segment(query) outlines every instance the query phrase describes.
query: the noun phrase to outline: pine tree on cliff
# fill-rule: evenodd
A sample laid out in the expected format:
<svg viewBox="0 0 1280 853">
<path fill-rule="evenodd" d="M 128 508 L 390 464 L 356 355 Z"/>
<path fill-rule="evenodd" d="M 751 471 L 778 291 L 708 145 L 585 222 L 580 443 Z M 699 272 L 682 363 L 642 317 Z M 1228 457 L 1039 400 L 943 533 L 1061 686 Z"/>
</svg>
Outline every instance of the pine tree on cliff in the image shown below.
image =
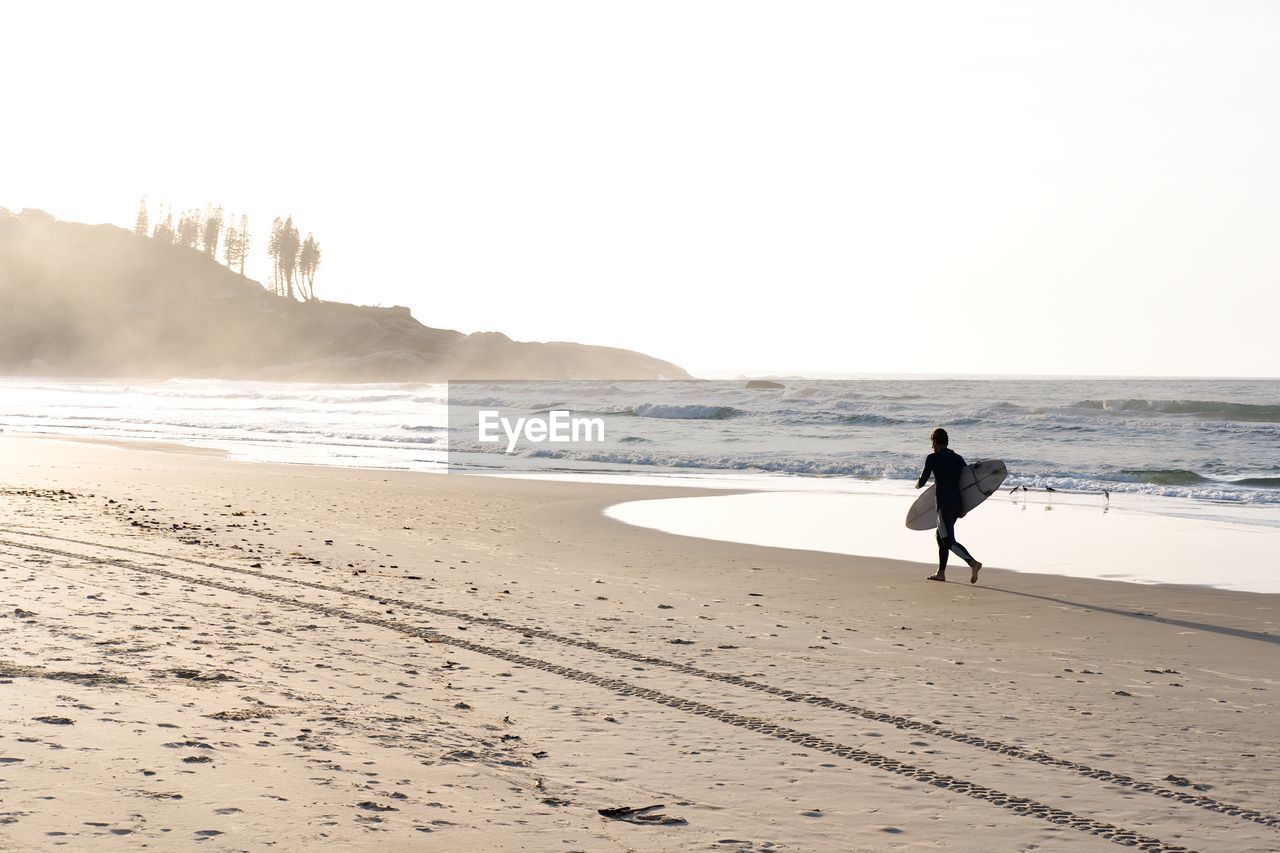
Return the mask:
<svg viewBox="0 0 1280 853">
<path fill-rule="evenodd" d="M 233 269 L 238 258 L 239 242 L 239 237 L 235 222 L 235 217 L 233 213 L 228 219 L 228 223 L 225 228 L 223 242 L 223 255 L 226 265 L 229 269 Z"/>
<path fill-rule="evenodd" d="M 272 232 L 268 250 L 274 261 L 274 288 L 277 293 L 291 299 L 295 298 L 295 290 L 294 283 L 298 268 L 300 245 L 298 232 L 290 216 L 283 222 L 277 217 L 273 223 Z"/>
<path fill-rule="evenodd" d="M 251 245 L 251 234 L 248 216 L 243 213 L 240 218 L 239 225 L 237 232 L 237 255 L 240 267 L 239 271 L 242 278 L 245 276 L 245 260 Z"/>
<path fill-rule="evenodd" d="M 282 295 L 282 267 L 280 252 L 284 224 L 280 218 L 276 217 L 273 221 L 268 246 L 268 253 L 272 260 L 272 274 L 271 283 L 273 292 L 278 295 Z"/>
<path fill-rule="evenodd" d="M 176 239 L 176 234 L 173 227 L 172 220 L 172 214 L 167 205 L 162 205 L 161 212 L 163 215 L 163 221 L 157 221 L 153 231 L 153 238 L 168 244 L 174 243 Z"/>
<path fill-rule="evenodd" d="M 211 203 L 207 206 L 202 229 L 202 248 L 210 257 L 216 258 L 218 246 L 223 224 L 223 211 L 221 207 L 213 207 Z"/>
<path fill-rule="evenodd" d="M 177 242 L 181 245 L 191 248 L 197 248 L 199 242 L 201 227 L 200 214 L 198 210 L 190 210 L 185 212 L 180 216 L 177 231 Z"/>
<path fill-rule="evenodd" d="M 287 286 L 287 294 L 289 298 L 295 298 L 295 281 L 297 273 L 300 244 L 298 230 L 293 224 L 291 215 L 286 221 L 283 233 L 283 240 L 281 248 L 281 256 L 284 262 L 285 279 Z"/>
<path fill-rule="evenodd" d="M 148 236 L 149 222 L 146 197 L 144 195 L 140 201 L 135 223 L 134 234 L 140 237 L 144 237 Z"/>
<path fill-rule="evenodd" d="M 300 287 L 302 291 L 304 300 L 311 301 L 315 299 L 314 282 L 321 258 L 320 245 L 310 232 L 301 246 L 299 257 Z"/>
</svg>

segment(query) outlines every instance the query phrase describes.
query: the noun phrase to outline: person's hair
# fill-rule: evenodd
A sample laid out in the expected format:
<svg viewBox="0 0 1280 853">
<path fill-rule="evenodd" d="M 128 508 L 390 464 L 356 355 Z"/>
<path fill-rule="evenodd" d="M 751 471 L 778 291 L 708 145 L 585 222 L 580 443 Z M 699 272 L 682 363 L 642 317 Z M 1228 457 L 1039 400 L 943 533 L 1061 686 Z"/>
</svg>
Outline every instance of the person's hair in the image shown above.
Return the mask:
<svg viewBox="0 0 1280 853">
<path fill-rule="evenodd" d="M 933 430 L 931 434 L 931 441 L 943 447 L 947 447 L 949 443 L 949 437 L 947 431 L 943 428 L 940 427 Z"/>
</svg>

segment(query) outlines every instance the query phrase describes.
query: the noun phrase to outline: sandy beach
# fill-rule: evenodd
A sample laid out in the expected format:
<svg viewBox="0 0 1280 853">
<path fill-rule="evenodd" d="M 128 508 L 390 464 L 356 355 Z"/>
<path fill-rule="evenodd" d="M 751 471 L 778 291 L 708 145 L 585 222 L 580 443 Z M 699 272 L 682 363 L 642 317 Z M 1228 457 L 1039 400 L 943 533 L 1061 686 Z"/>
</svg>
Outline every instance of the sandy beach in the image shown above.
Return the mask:
<svg viewBox="0 0 1280 853">
<path fill-rule="evenodd" d="M 783 850 L 1109 850 L 1117 843 L 1146 850 L 1263 851 L 1279 849 L 1280 596 L 984 570 L 981 585 L 924 583 L 925 564 L 714 542 L 626 526 L 602 513 L 617 502 L 688 495 L 686 490 L 233 462 L 213 451 L 40 439 L 0 436 L 0 696 L 0 848 L 70 849 Z M 662 808 L 607 816 L 600 810 Z"/>
</svg>

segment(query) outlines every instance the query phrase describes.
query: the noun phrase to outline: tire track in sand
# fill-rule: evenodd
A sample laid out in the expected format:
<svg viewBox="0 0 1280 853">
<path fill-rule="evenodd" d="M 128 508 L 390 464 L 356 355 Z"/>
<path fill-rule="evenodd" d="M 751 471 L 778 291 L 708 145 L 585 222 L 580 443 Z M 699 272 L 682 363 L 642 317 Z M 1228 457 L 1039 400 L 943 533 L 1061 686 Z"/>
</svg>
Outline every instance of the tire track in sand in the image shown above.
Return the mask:
<svg viewBox="0 0 1280 853">
<path fill-rule="evenodd" d="M 735 713 L 716 706 L 637 685 L 622 679 L 601 675 L 444 634 L 396 620 L 354 612 L 343 608 L 311 602 L 272 592 L 268 592 L 136 563 L 122 558 L 97 557 L 53 548 L 0 539 L 0 546 L 103 565 L 246 596 L 273 603 L 372 626 L 494 658 L 588 684 L 751 731 L 879 769 L 992 804 L 1019 815 L 1032 817 L 1151 853 L 1190 853 L 1189 849 L 1141 833 L 956 777 L 919 767 L 885 756 L 752 716 Z M 242 572 L 278 582 L 287 582 L 345 594 L 350 592 L 249 570 L 213 565 L 212 568 Z M 359 592 L 359 596 L 384 602 L 379 597 Z M 164 559 L 173 559 L 170 555 L 151 554 Z M 95 548 L 104 546 L 81 541 Z"/>
<path fill-rule="evenodd" d="M 983 749 L 1000 755 L 1073 772 L 1090 779 L 1123 787 L 1262 825 L 1272 829 L 1280 829 L 1280 817 L 1247 807 L 1137 779 L 1131 776 L 984 737 L 818 695 L 774 686 L 742 676 L 709 670 L 689 664 L 621 649 L 592 641 L 565 636 L 543 628 L 524 626 L 501 619 L 312 581 L 301 580 L 254 569 L 221 564 L 199 559 L 16 529 L 0 527 L 0 533 L 15 534 L 176 561 L 363 599 L 539 638 L 637 663 L 667 668 L 687 675 L 758 691 L 785 699 L 841 712 L 872 721 Z"/>
</svg>

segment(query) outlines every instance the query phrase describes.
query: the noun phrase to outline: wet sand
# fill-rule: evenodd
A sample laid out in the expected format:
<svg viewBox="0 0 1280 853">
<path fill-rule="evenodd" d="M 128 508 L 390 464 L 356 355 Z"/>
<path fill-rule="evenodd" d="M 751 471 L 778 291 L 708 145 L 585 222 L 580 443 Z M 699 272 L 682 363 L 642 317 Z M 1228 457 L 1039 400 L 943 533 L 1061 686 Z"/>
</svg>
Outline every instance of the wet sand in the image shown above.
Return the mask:
<svg viewBox="0 0 1280 853">
<path fill-rule="evenodd" d="M 1280 846 L 1277 704 L 1280 688 L 1280 596 L 985 571 L 981 583 L 926 584 L 922 564 L 690 539 L 624 525 L 602 514 L 619 501 L 687 495 L 686 489 L 545 482 L 229 462 L 213 454 L 0 436 L 0 800 L 0 845 L 7 849 L 95 848 L 649 850 L 1108 850 L 1116 841 L 1149 850 L 1273 850 Z"/>
<path fill-rule="evenodd" d="M 1149 584 L 1181 584 L 1280 595 L 1280 507 L 1230 507 L 1231 512 L 1257 523 L 1215 518 L 1213 505 L 1190 505 L 1188 499 L 1119 495 L 1109 501 L 1098 495 L 1000 492 L 957 524 L 957 537 L 985 566 L 1015 569 L 1020 574 L 1033 573 Z M 867 483 L 866 492 L 764 491 L 704 498 L 693 496 L 663 500 L 642 500 L 617 505 L 606 510 L 609 517 L 670 533 L 741 543 L 908 560 L 936 558 L 934 531 L 911 531 L 903 525 L 904 508 L 911 506 L 917 495 L 908 482 Z M 964 561 L 952 556 L 948 566 L 956 578 L 968 578 Z"/>
</svg>

